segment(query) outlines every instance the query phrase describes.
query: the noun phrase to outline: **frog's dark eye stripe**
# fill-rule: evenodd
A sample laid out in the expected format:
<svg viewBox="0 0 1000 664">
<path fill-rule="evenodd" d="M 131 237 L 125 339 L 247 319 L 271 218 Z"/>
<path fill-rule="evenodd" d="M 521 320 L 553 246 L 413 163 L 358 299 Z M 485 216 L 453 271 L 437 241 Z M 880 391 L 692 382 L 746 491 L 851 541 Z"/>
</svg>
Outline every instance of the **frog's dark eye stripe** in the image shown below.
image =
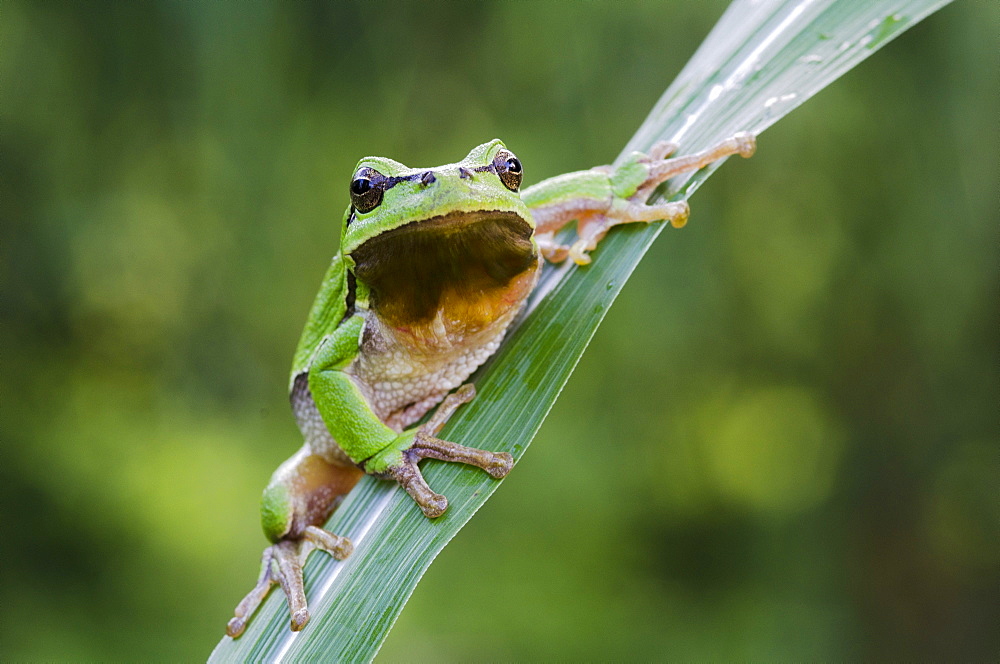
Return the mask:
<svg viewBox="0 0 1000 664">
<path fill-rule="evenodd" d="M 375 209 L 381 202 L 385 192 L 401 182 L 417 182 L 424 186 L 428 186 L 436 182 L 436 175 L 430 170 L 403 176 L 386 176 L 375 169 L 370 167 L 361 167 L 355 174 L 350 185 L 350 190 L 352 206 L 358 213 L 365 214 Z M 348 222 L 348 226 L 354 219 L 353 213 Z"/>
<path fill-rule="evenodd" d="M 409 175 L 395 175 L 385 176 L 374 169 L 366 166 L 358 170 L 351 182 L 351 197 L 370 195 L 368 192 L 370 188 L 377 188 L 383 193 L 387 192 L 401 182 L 418 182 L 426 187 L 438 181 L 434 175 L 434 171 L 426 171 Z M 364 213 L 375 209 L 378 205 L 377 203 L 366 210 L 358 205 L 358 212 Z"/>
<path fill-rule="evenodd" d="M 425 186 L 434 183 L 436 179 L 432 171 L 425 171 L 425 172 L 402 176 L 392 176 L 386 177 L 383 188 L 387 190 L 400 183 L 405 182 L 419 182 Z"/>
</svg>

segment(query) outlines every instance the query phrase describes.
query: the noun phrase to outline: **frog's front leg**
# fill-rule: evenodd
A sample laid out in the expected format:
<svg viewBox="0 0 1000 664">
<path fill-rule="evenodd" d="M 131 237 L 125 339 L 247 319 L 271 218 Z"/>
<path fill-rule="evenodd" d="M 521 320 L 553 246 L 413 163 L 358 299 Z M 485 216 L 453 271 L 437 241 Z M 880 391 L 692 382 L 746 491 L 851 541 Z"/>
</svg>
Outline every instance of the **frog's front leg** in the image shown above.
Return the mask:
<svg viewBox="0 0 1000 664">
<path fill-rule="evenodd" d="M 497 453 L 465 446 L 440 439 L 435 436 L 459 406 L 472 400 L 475 395 L 474 385 L 466 384 L 459 388 L 455 393 L 448 395 L 428 422 L 416 429 L 408 446 L 405 431 L 398 442 L 365 463 L 365 470 L 377 476 L 397 481 L 413 498 L 426 516 L 430 518 L 438 517 L 446 511 L 448 503 L 447 498 L 434 492 L 425 481 L 417 465 L 421 459 L 428 458 L 477 466 L 498 480 L 503 477 L 512 469 L 513 459 L 508 453 Z"/>
<path fill-rule="evenodd" d="M 318 409 L 328 429 L 342 450 L 368 474 L 397 481 L 412 497 L 427 517 L 438 517 L 447 509 L 447 499 L 429 488 L 417 465 L 419 459 L 430 458 L 479 466 L 495 478 L 503 478 L 513 466 L 513 458 L 507 453 L 496 453 L 464 446 L 434 437 L 458 407 L 474 398 L 474 388 L 468 384 L 447 397 L 436 412 L 425 425 L 398 433 L 377 418 L 352 378 L 344 370 L 354 358 L 363 320 L 357 316 L 339 327 L 338 332 L 319 349 L 309 373 L 309 387 Z"/>
<path fill-rule="evenodd" d="M 676 227 L 684 226 L 690 213 L 686 202 L 645 204 L 649 197 L 661 183 L 678 175 L 700 169 L 721 158 L 735 154 L 750 158 L 756 147 L 754 135 L 741 133 L 700 152 L 676 158 L 668 158 L 678 147 L 665 141 L 655 144 L 648 155 L 636 151 L 619 167 L 604 166 L 551 178 L 525 190 L 522 197 L 531 209 L 535 220 L 537 241 L 544 256 L 551 261 L 559 261 L 569 256 L 578 264 L 590 263 L 589 254 L 613 226 L 626 223 L 668 220 Z M 554 233 L 574 219 L 578 222 L 578 238 L 569 248 L 554 241 Z"/>
</svg>

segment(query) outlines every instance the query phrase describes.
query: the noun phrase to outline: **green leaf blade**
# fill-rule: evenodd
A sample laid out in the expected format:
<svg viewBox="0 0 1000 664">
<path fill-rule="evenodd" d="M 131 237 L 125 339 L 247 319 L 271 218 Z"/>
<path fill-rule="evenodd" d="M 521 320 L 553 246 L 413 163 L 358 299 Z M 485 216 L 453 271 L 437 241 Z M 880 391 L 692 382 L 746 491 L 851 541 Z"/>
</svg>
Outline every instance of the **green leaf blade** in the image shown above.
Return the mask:
<svg viewBox="0 0 1000 664">
<path fill-rule="evenodd" d="M 682 153 L 707 146 L 738 131 L 761 132 L 893 38 L 951 0 L 897 0 L 875 3 L 858 0 L 815 0 L 755 2 L 734 2 L 622 152 L 647 149 L 659 139 L 680 142 Z M 448 513 L 436 520 L 425 519 L 407 495 L 392 484 L 365 477 L 332 517 L 328 528 L 355 541 L 355 553 L 343 563 L 321 555 L 311 556 L 304 571 L 313 621 L 300 633 L 289 632 L 288 613 L 280 590 L 272 593 L 240 639 L 223 638 L 210 657 L 212 661 L 366 661 L 374 657 L 427 566 L 501 484 L 479 471 L 458 465 L 428 462 L 423 466 L 428 482 L 451 501 Z M 664 224 L 618 228 L 605 239 L 588 268 L 548 267 L 521 323 L 510 335 L 497 355 L 474 376 L 479 396 L 459 411 L 442 436 L 482 448 L 509 451 L 518 461 L 548 413 L 618 293 Z M 720 164 L 715 164 L 688 178 L 670 183 L 671 199 L 688 198 Z"/>
</svg>

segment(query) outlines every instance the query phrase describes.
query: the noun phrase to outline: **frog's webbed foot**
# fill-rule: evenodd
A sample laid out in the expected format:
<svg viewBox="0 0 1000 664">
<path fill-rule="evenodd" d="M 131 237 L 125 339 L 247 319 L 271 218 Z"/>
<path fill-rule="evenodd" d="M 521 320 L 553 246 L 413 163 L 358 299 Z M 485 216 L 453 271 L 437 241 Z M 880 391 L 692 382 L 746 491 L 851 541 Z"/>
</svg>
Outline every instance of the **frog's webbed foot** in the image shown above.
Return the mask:
<svg viewBox="0 0 1000 664">
<path fill-rule="evenodd" d="M 347 558 L 353 550 L 353 545 L 347 538 L 336 535 L 316 526 L 306 526 L 300 539 L 281 541 L 265 549 L 262 558 L 260 575 L 255 586 L 236 607 L 233 618 L 227 623 L 226 634 L 234 638 L 242 634 L 248 622 L 275 584 L 280 585 L 285 594 L 291 617 L 291 629 L 298 632 L 307 624 L 310 618 L 304 589 L 303 566 L 308 555 L 315 549 L 323 550 L 340 560 Z"/>
<path fill-rule="evenodd" d="M 466 384 L 459 388 L 455 393 L 448 395 L 427 423 L 418 428 L 409 448 L 402 450 L 402 461 L 388 467 L 382 476 L 397 481 L 415 501 L 426 516 L 430 518 L 438 517 L 446 511 L 448 504 L 446 497 L 433 491 L 427 483 L 419 469 L 418 462 L 425 457 L 445 461 L 462 463 L 479 467 L 497 479 L 506 476 L 513 466 L 513 459 L 510 454 L 503 452 L 497 453 L 470 447 L 439 439 L 435 436 L 459 407 L 475 398 L 474 385 Z"/>
<path fill-rule="evenodd" d="M 632 156 L 633 163 L 645 166 L 647 173 L 645 179 L 637 185 L 633 194 L 619 198 L 617 194 L 608 209 L 594 211 L 578 219 L 578 240 L 569 248 L 568 255 L 578 264 L 590 263 L 588 252 L 592 251 L 611 228 L 617 225 L 628 223 L 667 220 L 676 228 L 682 227 L 687 221 L 690 211 L 686 202 L 646 204 L 646 202 L 658 186 L 667 180 L 681 174 L 700 169 L 723 157 L 735 154 L 748 158 L 753 155 L 756 148 L 755 136 L 748 133 L 739 133 L 703 151 L 681 157 L 669 158 L 678 148 L 676 144 L 668 142 L 657 142 L 648 154 L 636 153 Z"/>
</svg>

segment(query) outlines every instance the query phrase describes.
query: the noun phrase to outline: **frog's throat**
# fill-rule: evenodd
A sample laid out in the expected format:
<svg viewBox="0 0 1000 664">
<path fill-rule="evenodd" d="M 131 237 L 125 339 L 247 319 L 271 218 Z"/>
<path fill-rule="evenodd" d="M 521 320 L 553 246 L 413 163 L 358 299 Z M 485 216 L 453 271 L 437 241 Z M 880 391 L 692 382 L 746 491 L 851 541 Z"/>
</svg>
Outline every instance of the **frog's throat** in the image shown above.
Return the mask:
<svg viewBox="0 0 1000 664">
<path fill-rule="evenodd" d="M 525 280 L 516 278 L 538 268 L 538 257 L 531 224 L 514 212 L 500 211 L 451 212 L 385 232 L 367 241 L 351 253 L 357 279 L 369 287 L 369 308 L 384 322 L 395 328 L 420 327 L 441 316 L 455 325 L 475 329 L 487 325 L 521 303 L 527 293 L 521 293 Z"/>
</svg>

